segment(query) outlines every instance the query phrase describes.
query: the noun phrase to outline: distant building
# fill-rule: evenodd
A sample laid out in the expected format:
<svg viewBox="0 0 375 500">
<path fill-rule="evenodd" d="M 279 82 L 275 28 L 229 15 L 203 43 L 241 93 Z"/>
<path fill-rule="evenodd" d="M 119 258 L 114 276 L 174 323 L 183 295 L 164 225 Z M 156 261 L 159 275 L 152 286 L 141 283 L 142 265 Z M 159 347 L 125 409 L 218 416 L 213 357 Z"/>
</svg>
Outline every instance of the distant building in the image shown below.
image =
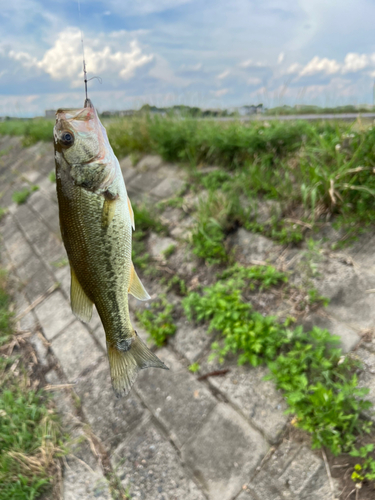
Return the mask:
<svg viewBox="0 0 375 500">
<path fill-rule="evenodd" d="M 48 118 L 55 117 L 56 110 L 51 110 L 50 108 L 49 110 L 45 110 L 45 117 Z"/>
<path fill-rule="evenodd" d="M 264 111 L 263 104 L 258 104 L 260 105 L 246 105 L 238 108 L 238 113 L 242 116 L 246 116 L 256 114 L 262 114 Z"/>
</svg>

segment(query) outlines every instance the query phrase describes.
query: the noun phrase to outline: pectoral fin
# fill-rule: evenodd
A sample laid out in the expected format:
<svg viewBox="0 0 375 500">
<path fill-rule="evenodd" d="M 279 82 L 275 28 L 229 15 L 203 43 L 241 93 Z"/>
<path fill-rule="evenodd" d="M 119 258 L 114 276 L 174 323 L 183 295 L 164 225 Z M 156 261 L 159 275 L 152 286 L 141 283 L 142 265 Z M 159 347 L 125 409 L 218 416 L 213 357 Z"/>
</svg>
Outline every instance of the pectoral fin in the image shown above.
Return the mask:
<svg viewBox="0 0 375 500">
<path fill-rule="evenodd" d="M 128 205 L 130 217 L 133 230 L 135 230 L 134 215 L 134 214 L 131 203 L 129 198 L 128 196 L 127 202 L 128 200 Z"/>
<path fill-rule="evenodd" d="M 93 303 L 87 296 L 83 290 L 78 280 L 72 267 L 71 268 L 71 306 L 72 310 L 76 317 L 82 321 L 87 323 L 91 320 L 93 308 Z"/>
<path fill-rule="evenodd" d="M 110 224 L 115 214 L 116 203 L 116 199 L 107 199 L 107 197 L 104 201 L 102 213 L 102 227 L 108 227 Z"/>
<path fill-rule="evenodd" d="M 151 298 L 139 278 L 134 268 L 134 264 L 131 264 L 131 272 L 130 283 L 128 291 L 131 294 L 139 300 L 148 300 Z"/>
</svg>

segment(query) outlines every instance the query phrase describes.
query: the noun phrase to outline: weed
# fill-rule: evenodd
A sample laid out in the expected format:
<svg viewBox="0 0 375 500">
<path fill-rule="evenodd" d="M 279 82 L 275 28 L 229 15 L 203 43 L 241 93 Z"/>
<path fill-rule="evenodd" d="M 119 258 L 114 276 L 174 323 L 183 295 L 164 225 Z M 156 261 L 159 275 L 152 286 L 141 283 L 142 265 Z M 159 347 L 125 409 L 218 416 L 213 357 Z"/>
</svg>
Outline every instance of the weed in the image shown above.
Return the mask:
<svg viewBox="0 0 375 500">
<path fill-rule="evenodd" d="M 56 173 L 54 169 L 53 171 L 51 171 L 48 177 L 49 179 L 52 183 L 56 183 Z"/>
<path fill-rule="evenodd" d="M 65 257 L 64 257 L 60 259 L 51 263 L 51 265 L 58 269 L 67 266 L 69 264 L 69 260 Z"/>
<path fill-rule="evenodd" d="M 21 120 L 14 119 L 5 121 L 0 124 L 0 135 L 22 136 L 24 137 L 23 141 L 23 145 L 27 147 L 39 141 L 52 141 L 53 137 L 53 128 L 54 124 L 53 120 L 49 120 L 37 118 L 28 120 L 27 119 Z"/>
<path fill-rule="evenodd" d="M 150 255 L 146 252 L 146 239 L 150 232 L 153 231 L 161 234 L 165 234 L 166 228 L 159 220 L 151 215 L 151 211 L 145 206 L 140 206 L 134 205 L 133 208 L 136 229 L 132 237 L 132 260 L 136 268 L 142 270 L 144 274 L 152 274 L 153 272 Z"/>
<path fill-rule="evenodd" d="M 199 371 L 200 367 L 199 363 L 197 362 L 192 363 L 189 367 L 189 371 L 193 373 L 195 373 Z"/>
<path fill-rule="evenodd" d="M 270 371 L 269 376 L 284 393 L 289 406 L 289 412 L 295 415 L 295 425 L 311 433 L 312 437 L 313 447 L 327 447 L 334 454 L 351 450 L 359 433 L 368 432 L 371 424 L 361 419 L 361 413 L 370 408 L 371 403 L 362 399 L 369 390 L 357 388 L 357 377 L 355 373 L 359 364 L 349 357 L 344 357 L 338 347 L 339 338 L 331 335 L 328 331 L 314 327 L 310 332 L 304 332 L 302 327 L 291 328 L 292 319 L 288 319 L 283 323 L 279 323 L 274 317 L 264 316 L 253 310 L 251 304 L 243 302 L 242 293 L 249 280 L 256 279 L 265 285 L 270 286 L 285 281 L 286 277 L 272 269 L 249 268 L 235 267 L 222 273 L 221 280 L 209 287 L 203 288 L 203 294 L 191 293 L 182 301 L 188 320 L 208 322 L 208 332 L 215 330 L 221 333 L 222 339 L 212 344 L 213 353 L 210 357 L 218 357 L 221 363 L 229 352 L 238 356 L 238 364 L 249 363 L 254 366 L 264 363 L 268 364 Z"/>
<path fill-rule="evenodd" d="M 19 191 L 15 191 L 12 196 L 12 200 L 16 203 L 18 204 L 22 204 L 26 202 L 29 197 L 32 193 L 33 192 L 39 189 L 39 186 L 34 185 L 29 189 L 30 188 L 25 188 Z"/>
<path fill-rule="evenodd" d="M 257 286 L 262 290 L 284 283 L 288 283 L 288 277 L 286 273 L 279 271 L 271 265 L 262 266 L 262 265 L 247 267 L 242 266 L 237 263 L 236 264 L 228 268 L 217 276 L 222 280 L 230 278 L 235 281 L 238 288 L 243 288 L 246 280 L 248 288 L 253 289 Z"/>
<path fill-rule="evenodd" d="M 275 360 L 268 363 L 271 373 L 270 378 L 276 382 L 277 387 L 283 390 L 289 407 L 289 412 L 295 414 L 296 425 L 312 434 L 312 442 L 313 448 L 327 447 L 334 454 L 349 451 L 355 442 L 358 433 L 369 431 L 369 424 L 361 419 L 361 413 L 372 406 L 362 398 L 368 393 L 368 389 L 358 389 L 357 384 L 357 377 L 354 371 L 359 364 L 349 357 L 343 357 L 341 351 L 338 347 L 340 340 L 338 336 L 333 336 L 327 331 L 315 327 L 308 333 L 303 332 L 302 327 L 298 327 L 289 335 L 288 342 L 283 345 L 283 352 Z"/>
<path fill-rule="evenodd" d="M 149 334 L 151 338 L 158 347 L 162 346 L 166 341 L 168 336 L 172 335 L 176 332 L 176 327 L 173 321 L 172 313 L 173 311 L 173 305 L 167 302 L 166 297 L 162 296 L 156 301 L 151 303 L 150 308 L 142 311 L 138 311 L 136 315 L 141 324 Z"/>
<path fill-rule="evenodd" d="M 191 237 L 193 246 L 193 252 L 199 257 L 203 258 L 207 263 L 212 264 L 228 261 L 228 256 L 224 246 L 225 232 L 229 229 L 230 223 L 230 215 L 232 210 L 233 204 L 232 200 L 223 192 L 216 192 L 218 193 L 209 192 L 206 199 L 202 198 L 200 199 L 196 216 L 196 225 L 193 229 Z"/>
<path fill-rule="evenodd" d="M 41 391 L 36 392 L 30 389 L 30 383 L 20 361 L 16 372 L 11 372 L 7 367 L 12 358 L 0 357 L 2 377 L 0 389 L 0 500 L 16 499 L 21 500 L 28 500 L 49 492 L 54 479 L 55 466 L 54 462 L 58 447 L 58 426 L 56 418 L 49 402 L 49 397 Z M 0 279 L 0 345 L 10 341 L 12 333 L 11 315 L 9 311 L 10 300 L 5 289 L 6 279 L 5 274 L 1 272 Z"/>
<path fill-rule="evenodd" d="M 354 470 L 351 477 L 354 482 L 361 482 L 365 480 L 370 481 L 375 481 L 375 460 L 371 454 L 374 450 L 374 445 L 371 443 L 359 448 L 359 449 L 354 448 L 350 453 L 351 456 L 361 458 L 362 460 L 362 465 L 358 463 L 355 465 Z"/>
<path fill-rule="evenodd" d="M 174 253 L 176 249 L 176 245 L 175 244 L 171 244 L 169 247 L 162 252 L 165 258 L 168 259 Z"/>
<path fill-rule="evenodd" d="M 265 317 L 252 309 L 251 305 L 243 302 L 241 296 L 241 290 L 238 286 L 238 282 L 234 279 L 227 279 L 216 283 L 210 287 L 204 288 L 202 296 L 195 292 L 189 294 L 183 301 L 185 312 L 189 320 L 204 321 L 209 321 L 208 332 L 215 330 L 220 331 L 223 336 L 223 347 L 217 342 L 211 344 L 216 356 L 222 362 L 228 353 L 240 353 L 238 360 L 239 364 L 249 363 L 254 366 L 258 365 L 274 358 L 278 350 L 285 341 L 285 333 L 288 323 L 280 325 L 274 317 Z"/>
<path fill-rule="evenodd" d="M 166 234 L 166 228 L 161 222 L 157 217 L 156 219 L 154 212 L 148 207 L 144 205 L 139 206 L 134 204 L 133 208 L 135 224 L 136 230 L 133 237 L 138 237 L 137 233 L 145 233 L 151 231 L 153 231 L 159 234 Z M 142 234 L 141 237 L 144 235 Z"/>
<path fill-rule="evenodd" d="M 164 278 L 162 278 L 161 283 L 167 282 L 166 283 L 167 287 L 167 291 L 173 290 L 181 296 L 183 296 L 187 295 L 187 289 L 186 282 L 176 274 L 171 278 L 168 281 Z"/>
</svg>

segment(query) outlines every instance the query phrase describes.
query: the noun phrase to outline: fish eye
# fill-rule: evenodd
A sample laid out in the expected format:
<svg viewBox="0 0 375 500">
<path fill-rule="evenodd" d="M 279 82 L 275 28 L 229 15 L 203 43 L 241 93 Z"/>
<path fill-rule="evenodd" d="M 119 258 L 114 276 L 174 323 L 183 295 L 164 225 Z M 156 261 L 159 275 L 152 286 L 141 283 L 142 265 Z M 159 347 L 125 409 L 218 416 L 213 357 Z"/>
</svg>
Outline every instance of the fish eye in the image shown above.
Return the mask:
<svg viewBox="0 0 375 500">
<path fill-rule="evenodd" d="M 60 139 L 60 143 L 65 146 L 68 147 L 72 146 L 74 142 L 74 136 L 71 132 L 67 131 L 63 131 L 61 135 L 59 141 Z"/>
</svg>

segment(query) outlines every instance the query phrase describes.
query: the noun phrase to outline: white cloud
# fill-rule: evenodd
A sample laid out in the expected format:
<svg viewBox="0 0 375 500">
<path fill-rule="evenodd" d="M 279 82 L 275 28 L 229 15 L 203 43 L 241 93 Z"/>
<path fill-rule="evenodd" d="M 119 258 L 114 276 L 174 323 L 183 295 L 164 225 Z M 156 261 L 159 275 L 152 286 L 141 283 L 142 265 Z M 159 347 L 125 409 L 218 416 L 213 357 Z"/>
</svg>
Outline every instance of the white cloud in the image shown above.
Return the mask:
<svg viewBox="0 0 375 500">
<path fill-rule="evenodd" d="M 365 68 L 370 64 L 371 60 L 371 56 L 365 55 L 367 54 L 348 53 L 345 58 L 344 63 L 342 70 L 343 73 L 353 72 L 357 72 Z"/>
<path fill-rule="evenodd" d="M 277 64 L 281 64 L 284 60 L 285 55 L 284 52 L 281 52 L 278 57 Z"/>
<path fill-rule="evenodd" d="M 82 85 L 82 62 L 81 39 L 80 31 L 76 28 L 68 28 L 59 33 L 53 46 L 46 52 L 40 61 L 26 52 L 9 51 L 9 56 L 13 59 L 18 61 L 28 68 L 35 67 L 41 69 L 55 80 L 69 79 L 73 88 L 77 87 Z M 128 80 L 134 76 L 136 69 L 146 65 L 155 59 L 153 54 L 145 55 L 137 42 L 134 38 L 128 45 L 128 51 L 118 49 L 110 45 L 105 45 L 99 34 L 95 40 L 89 37 L 85 37 L 85 53 L 86 65 L 90 74 L 115 75 L 124 80 Z"/>
<path fill-rule="evenodd" d="M 289 67 L 286 71 L 287 74 L 291 74 L 298 73 L 301 71 L 302 67 L 303 66 L 298 63 L 293 63 L 293 64 L 289 66 Z"/>
<path fill-rule="evenodd" d="M 155 58 L 155 65 L 149 70 L 149 75 L 162 81 L 166 83 L 171 84 L 178 87 L 183 87 L 189 84 L 189 81 L 176 75 L 170 66 L 167 60 L 160 56 L 156 55 Z"/>
<path fill-rule="evenodd" d="M 242 68 L 257 67 L 265 67 L 266 65 L 265 63 L 261 62 L 255 62 L 251 59 L 247 59 L 238 65 Z"/>
<path fill-rule="evenodd" d="M 250 85 L 258 85 L 263 81 L 260 78 L 256 77 L 251 77 L 247 79 L 247 83 Z"/>
<path fill-rule="evenodd" d="M 307 76 L 314 75 L 318 73 L 323 73 L 329 75 L 334 74 L 339 72 L 342 66 L 335 60 L 331 60 L 327 58 L 320 58 L 316 56 L 300 71 L 299 76 Z"/>
<path fill-rule="evenodd" d="M 229 89 L 225 88 L 227 89 L 222 89 L 215 91 L 211 91 L 211 94 L 215 96 L 216 97 L 221 97 L 225 95 L 229 92 Z"/>
<path fill-rule="evenodd" d="M 202 63 L 198 63 L 194 65 L 189 65 L 183 64 L 180 66 L 180 70 L 187 71 L 189 71 L 196 72 L 201 70 L 203 66 Z"/>
<path fill-rule="evenodd" d="M 221 73 L 216 77 L 220 80 L 221 80 L 225 79 L 228 75 L 229 77 L 230 71 L 230 70 L 225 70 L 225 71 Z"/>
</svg>

